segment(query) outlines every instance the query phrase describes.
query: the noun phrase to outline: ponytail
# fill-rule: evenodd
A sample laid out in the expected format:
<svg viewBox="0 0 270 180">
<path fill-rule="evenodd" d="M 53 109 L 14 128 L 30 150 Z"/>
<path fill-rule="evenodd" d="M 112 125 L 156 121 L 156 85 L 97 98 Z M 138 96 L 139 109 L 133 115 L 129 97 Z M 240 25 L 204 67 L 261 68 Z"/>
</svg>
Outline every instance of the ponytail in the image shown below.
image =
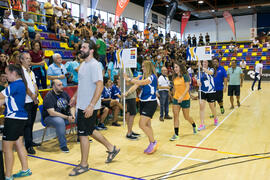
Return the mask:
<svg viewBox="0 0 270 180">
<path fill-rule="evenodd" d="M 15 71 L 19 77 L 21 77 L 23 81 L 26 88 L 27 88 L 27 81 L 26 81 L 22 67 L 19 65 L 10 64 L 10 65 L 7 66 L 7 67 L 10 72 L 14 72 Z"/>
</svg>

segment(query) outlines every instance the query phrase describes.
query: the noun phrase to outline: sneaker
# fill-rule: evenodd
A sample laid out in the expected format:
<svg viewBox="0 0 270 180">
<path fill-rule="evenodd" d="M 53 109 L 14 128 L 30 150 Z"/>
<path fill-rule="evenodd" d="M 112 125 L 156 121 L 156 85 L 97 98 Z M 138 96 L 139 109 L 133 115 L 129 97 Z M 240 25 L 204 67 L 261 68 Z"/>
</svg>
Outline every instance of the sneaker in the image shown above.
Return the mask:
<svg viewBox="0 0 270 180">
<path fill-rule="evenodd" d="M 65 146 L 63 147 L 61 147 L 62 152 L 67 153 L 69 153 L 69 149 Z"/>
<path fill-rule="evenodd" d="M 224 108 L 220 108 L 221 114 L 224 114 L 225 112 Z"/>
<path fill-rule="evenodd" d="M 210 115 L 210 118 L 214 118 L 214 115 Z"/>
<path fill-rule="evenodd" d="M 193 133 L 196 134 L 197 134 L 197 127 L 193 127 Z"/>
<path fill-rule="evenodd" d="M 140 137 L 140 134 L 132 132 L 132 135 L 136 137 Z"/>
<path fill-rule="evenodd" d="M 214 125 L 217 126 L 218 124 L 218 119 L 216 119 L 218 118 L 214 119 Z"/>
<path fill-rule="evenodd" d="M 97 126 L 95 126 L 95 128 L 98 132 L 99 131 L 103 130 L 101 127 Z"/>
<path fill-rule="evenodd" d="M 205 125 L 203 125 L 201 124 L 198 129 L 198 131 L 201 131 L 205 129 L 206 128 Z"/>
<path fill-rule="evenodd" d="M 151 142 L 146 149 L 145 148 L 144 153 L 147 153 L 149 151 L 151 144 Z"/>
<path fill-rule="evenodd" d="M 134 136 L 131 134 L 130 135 L 126 135 L 126 138 L 130 140 L 138 140 L 138 137 Z"/>
<path fill-rule="evenodd" d="M 13 175 L 13 178 L 17 178 L 24 177 L 32 175 L 32 173 L 30 169 L 28 169 L 25 171 L 22 170 L 17 173 Z"/>
<path fill-rule="evenodd" d="M 165 118 L 161 117 L 158 119 L 163 122 L 165 120 L 163 119 Z"/>
<path fill-rule="evenodd" d="M 121 125 L 116 122 L 114 122 L 113 121 L 112 126 L 115 126 L 120 127 Z"/>
<path fill-rule="evenodd" d="M 99 122 L 98 127 L 102 129 L 100 130 L 107 130 L 107 128 L 104 123 L 100 123 Z"/>
<path fill-rule="evenodd" d="M 13 176 L 9 177 L 5 177 L 5 180 L 14 180 Z"/>
<path fill-rule="evenodd" d="M 150 146 L 147 152 L 146 153 L 146 154 L 150 154 L 154 153 L 157 149 L 158 146 L 157 141 L 152 142 L 154 143 L 150 143 Z"/>
<path fill-rule="evenodd" d="M 164 119 L 168 119 L 169 120 L 174 119 L 172 117 L 168 115 L 169 116 L 165 116 Z"/>
<path fill-rule="evenodd" d="M 175 133 L 172 137 L 171 139 L 170 137 L 170 141 L 174 141 L 178 139 L 179 139 L 179 135 L 178 137 Z"/>
<path fill-rule="evenodd" d="M 30 147 L 26 148 L 28 154 L 36 154 L 36 152 L 33 147 Z"/>
</svg>

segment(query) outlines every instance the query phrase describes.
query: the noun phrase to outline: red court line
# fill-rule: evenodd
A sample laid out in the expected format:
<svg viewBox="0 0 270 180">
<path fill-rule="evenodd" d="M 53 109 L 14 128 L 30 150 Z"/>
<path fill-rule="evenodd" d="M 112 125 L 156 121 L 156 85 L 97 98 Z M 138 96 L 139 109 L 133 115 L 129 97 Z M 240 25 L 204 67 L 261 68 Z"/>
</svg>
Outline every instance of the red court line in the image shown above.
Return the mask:
<svg viewBox="0 0 270 180">
<path fill-rule="evenodd" d="M 193 148 L 201 149 L 206 150 L 214 151 L 218 151 L 219 150 L 211 148 L 199 147 L 186 145 L 182 145 L 176 144 L 176 146 L 184 147 Z"/>
</svg>

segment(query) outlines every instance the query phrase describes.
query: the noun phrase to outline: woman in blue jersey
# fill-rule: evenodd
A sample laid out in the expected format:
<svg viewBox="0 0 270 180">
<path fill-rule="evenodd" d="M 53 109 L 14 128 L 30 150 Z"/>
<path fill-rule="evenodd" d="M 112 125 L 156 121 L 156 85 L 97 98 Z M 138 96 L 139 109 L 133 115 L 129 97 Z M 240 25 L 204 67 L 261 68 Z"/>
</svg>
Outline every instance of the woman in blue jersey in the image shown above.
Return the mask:
<svg viewBox="0 0 270 180">
<path fill-rule="evenodd" d="M 213 115 L 214 115 L 214 123 L 217 127 L 218 123 L 218 120 L 216 114 L 216 110 L 214 104 L 216 98 L 215 97 L 215 93 L 214 74 L 214 69 L 208 67 L 208 61 L 206 60 L 204 60 L 202 64 L 202 68 L 201 72 L 198 76 L 198 78 L 201 77 L 198 80 L 198 85 L 202 88 L 200 89 L 201 93 L 200 95 L 201 95 L 199 103 L 200 103 L 200 116 L 201 124 L 198 129 L 200 131 L 204 129 L 205 129 L 204 119 L 205 117 L 205 112 L 206 100 L 209 104 L 209 106 Z M 199 62 L 198 64 L 199 68 L 201 68 L 201 64 Z"/>
<path fill-rule="evenodd" d="M 116 76 L 115 74 L 113 84 L 110 90 L 111 90 L 111 98 L 114 100 L 118 100 L 116 101 L 120 102 L 121 95 L 121 91 L 119 87 L 120 85 L 120 78 L 117 74 Z"/>
<path fill-rule="evenodd" d="M 148 147 L 144 150 L 144 153 L 149 154 L 151 154 L 155 152 L 157 148 L 157 142 L 154 138 L 153 129 L 152 131 L 151 123 L 150 119 L 151 120 L 156 110 L 157 106 L 156 94 L 157 88 L 157 78 L 154 65 L 148 60 L 147 60 L 142 63 L 143 76 L 139 77 L 139 79 L 132 79 L 125 75 L 125 79 L 129 81 L 134 84 L 125 94 L 125 96 L 126 96 L 134 91 L 139 87 L 140 87 L 142 91 L 141 92 L 139 96 L 140 100 L 140 117 L 139 126 L 144 132 L 148 137 L 150 143 Z"/>
<path fill-rule="evenodd" d="M 9 83 L 8 87 L 5 88 L 0 94 L 0 105 L 6 104 L 5 114 L 4 112 L 5 118 L 3 134 L 3 149 L 5 160 L 5 165 L 6 173 L 5 171 L 6 180 L 10 180 L 14 178 L 28 176 L 32 174 L 31 170 L 28 168 L 27 155 L 25 147 L 23 143 L 24 128 L 28 117 L 27 113 L 24 108 L 26 95 L 26 88 L 25 84 L 26 84 L 24 79 L 23 72 L 20 66 L 14 65 L 8 65 L 5 70 Z M 14 160 L 13 147 L 15 146 L 22 166 L 22 170 L 16 174 L 12 175 L 12 169 L 14 164 Z"/>
</svg>

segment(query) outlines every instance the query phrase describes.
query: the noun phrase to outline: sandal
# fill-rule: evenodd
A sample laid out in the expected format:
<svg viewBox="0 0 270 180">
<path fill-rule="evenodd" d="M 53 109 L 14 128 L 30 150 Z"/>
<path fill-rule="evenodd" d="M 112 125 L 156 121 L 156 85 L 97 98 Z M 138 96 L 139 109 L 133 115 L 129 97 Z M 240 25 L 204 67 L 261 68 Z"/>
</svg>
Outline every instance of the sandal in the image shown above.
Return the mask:
<svg viewBox="0 0 270 180">
<path fill-rule="evenodd" d="M 107 163 L 113 162 L 112 161 L 115 157 L 120 151 L 120 149 L 116 149 L 116 145 L 115 147 L 114 145 L 113 150 L 112 152 L 106 151 L 108 154 L 108 156 L 106 162 Z"/>
<path fill-rule="evenodd" d="M 74 168 L 73 168 L 71 173 L 70 172 L 69 176 L 76 176 L 86 172 L 89 171 L 88 165 L 85 167 L 84 167 L 80 164 L 78 165 Z M 73 172 L 75 172 L 75 174 L 71 174 Z"/>
</svg>

